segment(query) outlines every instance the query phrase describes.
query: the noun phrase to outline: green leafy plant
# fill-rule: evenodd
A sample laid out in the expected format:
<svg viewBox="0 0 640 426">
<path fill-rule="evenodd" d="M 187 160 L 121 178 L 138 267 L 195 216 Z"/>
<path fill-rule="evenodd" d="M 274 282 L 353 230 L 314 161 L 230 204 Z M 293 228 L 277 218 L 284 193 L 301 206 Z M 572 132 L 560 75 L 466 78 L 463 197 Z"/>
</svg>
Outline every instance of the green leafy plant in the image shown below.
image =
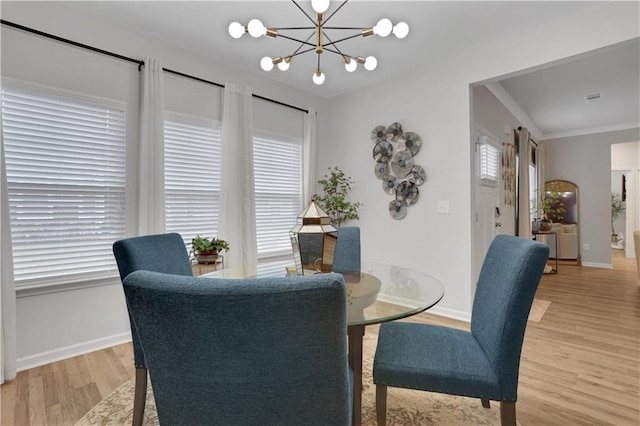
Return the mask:
<svg viewBox="0 0 640 426">
<path fill-rule="evenodd" d="M 620 193 L 611 193 L 611 224 L 612 234 L 615 234 L 614 226 L 614 222 L 620 218 L 624 212 L 626 208 L 623 203 Z"/>
<path fill-rule="evenodd" d="M 192 251 L 198 253 L 215 251 L 220 252 L 229 251 L 229 245 L 227 241 L 213 237 L 211 239 L 197 235 L 196 237 L 192 239 L 191 246 Z"/>
<path fill-rule="evenodd" d="M 351 202 L 347 200 L 348 193 L 352 189 L 351 185 L 355 183 L 350 176 L 346 176 L 343 171 L 336 167 L 329 167 L 330 174 L 324 176 L 324 179 L 318 180 L 317 183 L 322 186 L 323 192 L 322 196 L 317 194 L 313 196 L 314 201 L 329 215 L 332 225 L 339 226 L 350 220 L 359 219 L 358 210 L 362 205 L 360 202 Z"/>
<path fill-rule="evenodd" d="M 566 211 L 564 204 L 561 199 L 560 194 L 560 185 L 558 181 L 553 181 L 546 184 L 544 190 L 538 190 L 539 194 L 537 207 L 540 214 L 540 218 L 544 221 L 550 221 L 553 219 L 558 221 L 563 219 L 563 215 Z"/>
</svg>

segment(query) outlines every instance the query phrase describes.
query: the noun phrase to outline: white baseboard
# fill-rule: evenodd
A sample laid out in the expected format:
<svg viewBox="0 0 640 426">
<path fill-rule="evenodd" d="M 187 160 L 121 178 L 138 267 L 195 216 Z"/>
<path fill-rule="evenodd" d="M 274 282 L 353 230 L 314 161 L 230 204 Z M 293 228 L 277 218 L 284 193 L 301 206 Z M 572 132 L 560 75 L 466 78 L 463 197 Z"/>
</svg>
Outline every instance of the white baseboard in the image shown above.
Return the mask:
<svg viewBox="0 0 640 426">
<path fill-rule="evenodd" d="M 613 267 L 611 263 L 604 263 L 592 262 L 588 262 L 582 261 L 582 266 L 591 267 L 602 268 L 609 269 L 613 269 Z"/>
<path fill-rule="evenodd" d="M 46 351 L 41 353 L 20 358 L 17 359 L 17 372 L 21 371 L 69 358 L 76 356 L 103 349 L 131 341 L 131 332 L 126 332 L 111 336 L 77 344 L 55 349 L 56 350 Z"/>
<path fill-rule="evenodd" d="M 434 307 L 425 312 L 427 312 L 436 315 L 454 319 L 469 322 L 471 321 L 471 314 L 466 312 L 435 306 Z"/>
</svg>

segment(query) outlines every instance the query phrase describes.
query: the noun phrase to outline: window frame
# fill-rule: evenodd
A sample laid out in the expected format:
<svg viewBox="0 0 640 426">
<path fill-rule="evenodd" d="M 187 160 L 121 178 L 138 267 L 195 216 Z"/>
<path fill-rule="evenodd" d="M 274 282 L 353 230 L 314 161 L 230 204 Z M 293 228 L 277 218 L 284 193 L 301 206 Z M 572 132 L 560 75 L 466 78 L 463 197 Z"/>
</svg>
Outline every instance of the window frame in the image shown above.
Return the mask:
<svg viewBox="0 0 640 426">
<path fill-rule="evenodd" d="M 295 216 L 293 218 L 290 229 L 294 227 L 296 222 L 297 216 L 302 210 L 304 206 L 304 196 L 302 188 L 304 177 L 303 157 L 304 153 L 303 150 L 304 140 L 302 136 L 298 137 L 257 129 L 253 129 L 253 145 L 256 139 L 272 140 L 284 143 L 294 144 L 299 146 L 299 159 L 300 173 L 298 185 L 299 191 L 299 198 L 297 203 Z M 288 232 L 285 236 L 286 240 L 286 245 L 280 250 L 261 255 L 259 250 L 257 254 L 257 267 L 259 271 L 270 271 L 275 275 L 275 270 L 281 267 L 283 271 L 281 275 L 285 275 L 285 267 L 293 264 L 293 260 Z M 254 148 L 254 196 L 257 200 L 258 193 L 255 187 L 255 146 Z M 256 217 L 256 246 L 258 246 L 258 221 Z M 261 276 L 266 273 L 261 272 Z"/>
<path fill-rule="evenodd" d="M 123 233 L 122 237 L 126 237 L 130 219 L 130 213 L 128 204 L 129 186 L 128 160 L 127 156 L 129 148 L 129 122 L 128 117 L 129 111 L 127 102 L 110 99 L 104 97 L 82 93 L 8 77 L 3 77 L 0 89 L 29 92 L 44 98 L 62 98 L 71 102 L 75 101 L 81 104 L 88 104 L 100 107 L 109 108 L 121 112 L 123 125 L 122 168 L 124 175 L 121 198 L 121 204 L 123 220 L 122 225 Z M 111 272 L 98 275 L 90 273 L 81 273 L 69 275 L 54 275 L 27 279 L 24 284 L 15 283 L 16 297 L 24 297 L 82 288 L 94 287 L 113 284 L 119 281 L 118 269 L 114 257 L 113 262 L 114 267 Z"/>
</svg>

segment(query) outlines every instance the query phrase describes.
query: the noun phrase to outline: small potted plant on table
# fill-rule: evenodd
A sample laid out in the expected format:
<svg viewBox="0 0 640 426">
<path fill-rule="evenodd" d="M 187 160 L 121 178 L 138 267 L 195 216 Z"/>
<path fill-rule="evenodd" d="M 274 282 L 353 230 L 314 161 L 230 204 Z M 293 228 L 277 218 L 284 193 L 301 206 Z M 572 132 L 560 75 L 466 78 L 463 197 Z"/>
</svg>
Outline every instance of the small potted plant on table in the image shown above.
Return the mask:
<svg viewBox="0 0 640 426">
<path fill-rule="evenodd" d="M 217 261 L 219 254 L 229 250 L 229 244 L 224 240 L 213 237 L 211 239 L 197 235 L 196 237 L 192 239 L 191 245 L 192 251 L 195 255 L 198 263 L 205 264 L 218 262 Z"/>
</svg>

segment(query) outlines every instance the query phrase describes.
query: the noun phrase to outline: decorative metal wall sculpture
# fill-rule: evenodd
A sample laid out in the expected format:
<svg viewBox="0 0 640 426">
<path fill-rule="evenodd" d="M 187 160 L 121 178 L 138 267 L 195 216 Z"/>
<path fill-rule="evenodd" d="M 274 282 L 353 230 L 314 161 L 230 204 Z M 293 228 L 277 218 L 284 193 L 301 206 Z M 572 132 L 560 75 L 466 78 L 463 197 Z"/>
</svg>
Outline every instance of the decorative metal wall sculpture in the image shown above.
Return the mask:
<svg viewBox="0 0 640 426">
<path fill-rule="evenodd" d="M 370 136 L 375 145 L 373 149 L 373 157 L 375 161 L 374 172 L 376 177 L 382 181 L 382 188 L 386 194 L 394 195 L 395 199 L 389 203 L 389 213 L 393 219 L 403 219 L 406 215 L 407 207 L 414 205 L 420 196 L 418 187 L 426 181 L 427 177 L 425 170 L 420 166 L 415 164 L 415 157 L 421 149 L 422 143 L 421 138 L 414 132 L 404 132 L 400 123 L 395 122 L 387 127 L 380 125 L 373 129 Z"/>
<path fill-rule="evenodd" d="M 515 145 L 508 143 L 502 143 L 503 148 L 501 162 L 504 196 L 504 204 L 507 206 L 513 206 L 515 202 Z"/>
</svg>

